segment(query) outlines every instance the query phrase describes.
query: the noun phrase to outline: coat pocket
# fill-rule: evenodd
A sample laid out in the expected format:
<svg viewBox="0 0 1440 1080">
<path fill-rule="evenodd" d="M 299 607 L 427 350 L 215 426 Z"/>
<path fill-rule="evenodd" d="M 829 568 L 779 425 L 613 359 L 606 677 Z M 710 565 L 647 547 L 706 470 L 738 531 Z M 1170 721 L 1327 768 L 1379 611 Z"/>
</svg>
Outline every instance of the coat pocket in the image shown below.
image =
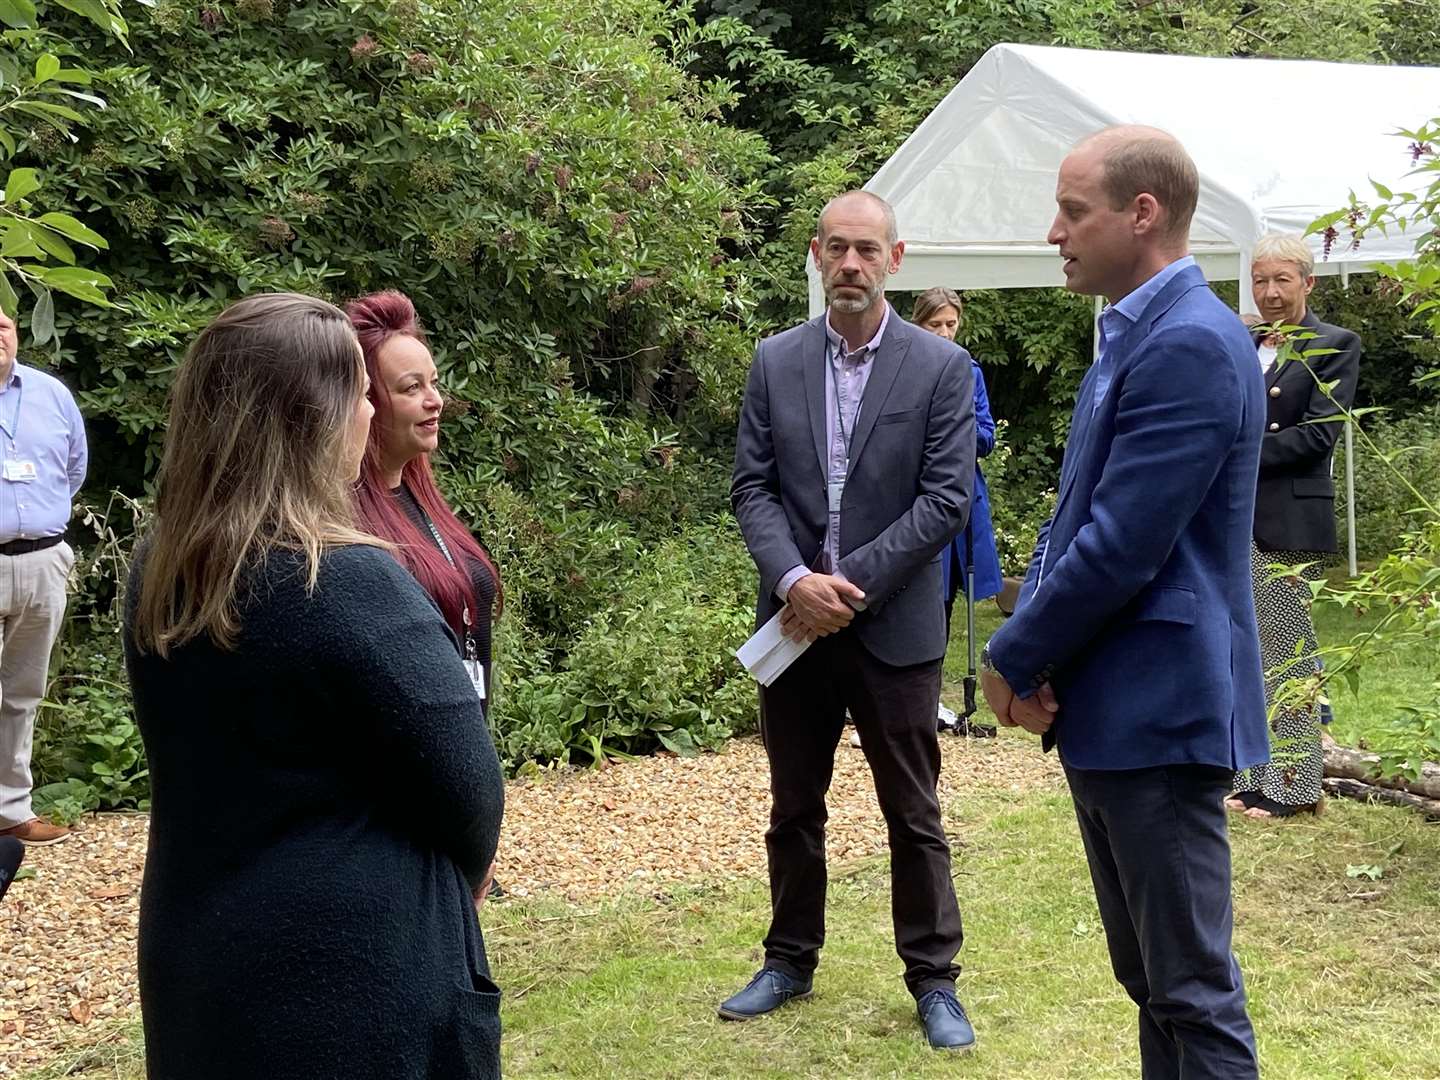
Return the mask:
<svg viewBox="0 0 1440 1080">
<path fill-rule="evenodd" d="M 1306 477 L 1292 479 L 1292 493 L 1297 497 L 1315 497 L 1334 498 L 1334 490 L 1333 481 L 1327 477 Z"/>
<path fill-rule="evenodd" d="M 1133 603 L 1132 620 L 1137 621 L 1158 621 L 1175 623 L 1183 625 L 1193 625 L 1197 622 L 1198 600 L 1193 590 L 1180 586 L 1157 586 L 1150 589 Z"/>
<path fill-rule="evenodd" d="M 915 408 L 906 410 L 895 411 L 881 414 L 876 421 L 876 426 L 887 424 L 910 422 L 922 419 L 926 410 L 922 408 Z"/>
<path fill-rule="evenodd" d="M 450 1080 L 498 1080 L 501 1076 L 501 1031 L 500 1010 L 501 992 L 487 976 L 478 973 L 473 976 L 474 988 L 455 991 L 455 1007 L 449 1028 L 448 1046 L 441 1043 L 435 1064 L 444 1070 L 441 1074 Z"/>
</svg>

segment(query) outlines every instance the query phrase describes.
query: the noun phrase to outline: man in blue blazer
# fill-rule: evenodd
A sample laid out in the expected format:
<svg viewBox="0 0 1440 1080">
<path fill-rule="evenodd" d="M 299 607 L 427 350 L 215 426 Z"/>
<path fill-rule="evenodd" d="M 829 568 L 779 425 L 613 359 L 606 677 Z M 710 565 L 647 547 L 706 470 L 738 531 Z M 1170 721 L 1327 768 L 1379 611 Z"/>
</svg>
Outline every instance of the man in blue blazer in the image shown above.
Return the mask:
<svg viewBox="0 0 1440 1080">
<path fill-rule="evenodd" d="M 991 640 L 982 660 L 984 693 L 1000 720 L 1042 735 L 1045 747 L 1059 745 L 1117 978 L 1138 1006 L 1144 1080 L 1246 1080 L 1259 1075 L 1240 971 L 1232 953 L 1231 865 L 1223 801 L 1235 772 L 1268 759 L 1268 743 L 1249 549 L 1265 403 L 1255 352 L 1241 321 L 1214 296 L 1186 249 L 1199 186 L 1195 166 L 1177 140 L 1153 128 L 1109 128 L 1081 142 L 1061 163 L 1050 243 L 1058 245 L 1069 290 L 1110 299 L 1099 320 L 1100 354 L 1080 387 L 1053 517 L 1042 529 L 1015 614 Z"/>
</svg>

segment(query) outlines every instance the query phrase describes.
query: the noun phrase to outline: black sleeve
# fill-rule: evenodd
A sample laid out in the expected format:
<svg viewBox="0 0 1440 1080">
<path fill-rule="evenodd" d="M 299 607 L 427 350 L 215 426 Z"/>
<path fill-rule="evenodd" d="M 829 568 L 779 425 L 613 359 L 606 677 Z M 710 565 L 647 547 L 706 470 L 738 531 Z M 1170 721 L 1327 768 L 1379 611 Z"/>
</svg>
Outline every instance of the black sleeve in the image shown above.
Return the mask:
<svg viewBox="0 0 1440 1080">
<path fill-rule="evenodd" d="M 356 546 L 327 555 L 317 595 L 325 626 L 316 628 L 325 641 L 324 657 L 360 725 L 354 738 L 362 740 L 421 841 L 440 848 L 454 860 L 472 886 L 479 884 L 495 855 L 503 809 L 503 782 L 498 758 L 482 715 L 481 706 L 440 615 L 413 577 L 384 550 Z"/>
</svg>

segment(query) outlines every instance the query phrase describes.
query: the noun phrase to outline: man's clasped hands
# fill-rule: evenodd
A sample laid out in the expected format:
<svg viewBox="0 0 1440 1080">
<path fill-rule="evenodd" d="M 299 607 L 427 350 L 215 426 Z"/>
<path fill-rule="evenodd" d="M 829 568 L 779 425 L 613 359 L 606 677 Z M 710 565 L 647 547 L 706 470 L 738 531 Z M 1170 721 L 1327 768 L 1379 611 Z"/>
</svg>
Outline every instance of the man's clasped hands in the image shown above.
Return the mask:
<svg viewBox="0 0 1440 1080">
<path fill-rule="evenodd" d="M 864 607 L 865 593 L 843 577 L 820 573 L 809 573 L 795 581 L 789 589 L 781 619 L 782 632 L 796 641 L 807 643 L 837 632 L 850 624 L 856 611 Z M 1042 735 L 1052 726 L 1059 707 L 1050 683 L 1043 684 L 1036 693 L 1025 698 L 1019 697 L 1000 674 L 986 669 L 981 675 L 981 685 L 988 705 L 1002 725 L 1020 727 L 1033 734 Z"/>
</svg>

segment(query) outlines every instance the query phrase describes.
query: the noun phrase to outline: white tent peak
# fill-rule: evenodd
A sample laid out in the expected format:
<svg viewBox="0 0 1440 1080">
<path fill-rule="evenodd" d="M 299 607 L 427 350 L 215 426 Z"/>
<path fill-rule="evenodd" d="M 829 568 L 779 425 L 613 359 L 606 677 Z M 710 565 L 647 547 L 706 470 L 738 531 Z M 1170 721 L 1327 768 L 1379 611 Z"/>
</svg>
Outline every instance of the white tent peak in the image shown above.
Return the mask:
<svg viewBox="0 0 1440 1080">
<path fill-rule="evenodd" d="M 1064 284 L 1059 260 L 1045 238 L 1054 213 L 1054 180 L 1062 157 L 1077 140 L 1112 123 L 1145 123 L 1171 132 L 1187 147 L 1201 175 L 1201 192 L 1191 239 L 1193 251 L 1212 280 L 1247 277 L 1249 247 L 1268 230 L 1301 232 L 1320 215 L 1347 204 L 1350 191 L 1373 199 L 1370 177 L 1397 191 L 1415 187 L 1404 141 L 1394 136 L 1397 126 L 1422 120 L 1440 104 L 1440 69 L 1302 61 L 1194 57 L 1002 44 L 992 47 L 865 186 L 893 203 L 907 252 L 894 289 L 1035 287 Z M 1327 262 L 1321 262 L 1321 238 L 1311 237 L 1319 272 L 1354 271 L 1412 256 L 1416 233 L 1371 234 L 1355 252 L 1342 232 Z M 810 267 L 812 312 L 823 305 L 815 270 Z"/>
</svg>

